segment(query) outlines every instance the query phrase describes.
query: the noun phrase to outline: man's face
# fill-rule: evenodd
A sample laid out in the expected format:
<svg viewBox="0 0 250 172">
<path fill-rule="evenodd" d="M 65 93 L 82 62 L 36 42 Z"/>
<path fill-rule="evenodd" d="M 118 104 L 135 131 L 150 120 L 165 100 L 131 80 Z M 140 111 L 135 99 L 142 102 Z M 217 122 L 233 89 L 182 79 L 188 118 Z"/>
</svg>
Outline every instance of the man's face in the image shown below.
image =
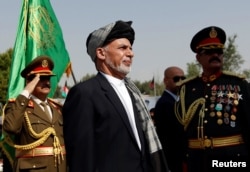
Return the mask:
<svg viewBox="0 0 250 172">
<path fill-rule="evenodd" d="M 177 88 L 176 83 L 180 81 L 185 79 L 186 78 L 184 74 L 184 71 L 179 68 L 171 68 L 173 69 L 169 69 L 166 73 L 165 71 L 164 78 L 164 82 L 166 89 L 170 91 L 175 94 L 177 93 L 178 87 Z"/>
<path fill-rule="evenodd" d="M 201 50 L 201 52 L 197 54 L 196 59 L 197 57 L 198 62 L 202 65 L 203 69 L 209 70 L 214 69 L 221 69 L 223 64 L 223 49 L 210 49 L 206 50 Z"/>
<path fill-rule="evenodd" d="M 113 41 L 103 48 L 104 52 L 105 60 L 104 58 L 104 63 L 108 70 L 111 75 L 119 78 L 123 78 L 124 77 L 131 71 L 132 59 L 134 55 L 133 50 L 132 52 L 132 47 L 128 39 L 124 38 L 120 38 Z"/>
<path fill-rule="evenodd" d="M 50 77 L 52 76 L 40 76 L 40 80 L 39 81 L 35 87 L 35 88 L 32 94 L 39 98 L 40 95 L 47 96 L 49 94 L 50 90 Z"/>
</svg>

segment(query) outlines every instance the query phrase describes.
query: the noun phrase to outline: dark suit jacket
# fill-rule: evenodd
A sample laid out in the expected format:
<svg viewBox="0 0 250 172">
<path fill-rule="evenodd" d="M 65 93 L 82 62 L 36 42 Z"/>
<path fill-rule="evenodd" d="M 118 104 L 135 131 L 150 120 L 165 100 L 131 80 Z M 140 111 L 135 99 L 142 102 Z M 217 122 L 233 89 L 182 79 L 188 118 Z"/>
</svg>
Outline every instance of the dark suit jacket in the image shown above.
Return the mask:
<svg viewBox="0 0 250 172">
<path fill-rule="evenodd" d="M 172 172 L 180 172 L 182 169 L 183 153 L 182 148 L 183 150 L 183 127 L 178 121 L 176 118 L 174 111 L 174 107 L 175 101 L 174 99 L 168 92 L 164 91 L 162 95 L 157 102 L 155 106 L 155 124 L 157 133 L 162 144 L 163 150 L 165 154 L 169 168 Z"/>
<path fill-rule="evenodd" d="M 104 76 L 98 72 L 97 76 L 87 81 L 78 84 L 71 88 L 69 92 L 63 107 L 64 129 L 67 157 L 70 172 L 145 172 L 149 172 L 149 155 L 146 143 L 137 116 L 137 110 L 134 109 L 137 126 L 142 145 L 142 150 L 139 149 L 132 130 L 125 110 L 118 96 L 115 91 Z"/>
<path fill-rule="evenodd" d="M 4 120 L 3 129 L 10 134 L 14 134 L 15 138 L 15 144 L 20 145 L 26 145 L 34 142 L 39 139 L 32 137 L 28 129 L 27 124 L 24 118 L 24 113 L 27 112 L 32 128 L 36 133 L 40 133 L 47 128 L 53 126 L 56 132 L 56 134 L 59 140 L 61 145 L 64 145 L 63 132 L 63 119 L 61 113 L 61 106 L 60 106 L 49 101 L 48 102 L 52 112 L 53 120 L 51 121 L 45 113 L 40 107 L 39 105 L 35 103 L 33 99 L 29 99 L 22 95 L 19 95 L 16 99 L 10 100 L 7 105 L 5 111 L 5 116 Z M 66 171 L 66 161 L 62 161 L 62 163 L 57 167 L 59 168 L 55 168 L 54 160 L 54 156 L 39 156 L 35 157 L 22 157 L 15 159 L 14 164 L 14 171 L 31 170 L 33 171 L 40 170 L 55 172 L 59 171 L 62 172 Z M 54 138 L 52 134 L 41 146 L 48 147 L 53 147 Z"/>
</svg>

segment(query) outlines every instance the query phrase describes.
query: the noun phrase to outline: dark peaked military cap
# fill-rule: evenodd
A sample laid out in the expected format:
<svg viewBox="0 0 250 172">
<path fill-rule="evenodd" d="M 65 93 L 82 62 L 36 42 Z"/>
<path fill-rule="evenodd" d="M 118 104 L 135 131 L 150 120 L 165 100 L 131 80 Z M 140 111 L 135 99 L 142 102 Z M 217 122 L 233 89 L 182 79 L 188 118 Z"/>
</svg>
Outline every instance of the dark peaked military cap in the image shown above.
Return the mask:
<svg viewBox="0 0 250 172">
<path fill-rule="evenodd" d="M 32 75 L 37 74 L 39 73 L 40 75 L 49 76 L 55 76 L 55 75 L 52 71 L 54 67 L 54 64 L 50 57 L 42 55 L 43 56 L 39 56 L 32 61 L 25 67 L 21 73 L 21 76 L 25 78 L 26 78 Z"/>
<path fill-rule="evenodd" d="M 205 49 L 222 49 L 224 48 L 224 44 L 226 40 L 226 34 L 224 30 L 216 26 L 209 26 L 211 27 L 207 27 L 201 30 L 197 33 L 195 35 L 192 39 L 190 45 L 192 51 L 196 53 L 200 51 L 198 50 Z"/>
</svg>

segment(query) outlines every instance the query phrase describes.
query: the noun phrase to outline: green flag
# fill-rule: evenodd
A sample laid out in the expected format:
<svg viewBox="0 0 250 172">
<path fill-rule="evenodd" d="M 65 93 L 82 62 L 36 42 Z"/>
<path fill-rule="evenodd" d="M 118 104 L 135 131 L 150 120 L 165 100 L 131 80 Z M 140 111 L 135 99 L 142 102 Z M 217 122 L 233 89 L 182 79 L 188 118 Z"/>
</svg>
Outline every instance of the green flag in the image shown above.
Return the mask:
<svg viewBox="0 0 250 172">
<path fill-rule="evenodd" d="M 60 79 L 64 72 L 69 70 L 66 68 L 70 68 L 70 59 L 64 43 L 62 31 L 59 24 L 49 0 L 23 0 L 17 33 L 12 60 L 8 90 L 7 98 L 13 98 L 17 96 L 23 89 L 25 84 L 25 80 L 20 76 L 20 72 L 24 69 L 26 65 L 39 55 L 46 55 L 51 57 L 55 64 L 53 71 L 57 76 L 51 78 L 51 91 L 48 97 L 53 97 L 58 83 Z"/>
<path fill-rule="evenodd" d="M 53 71 L 56 75 L 56 77 L 51 77 L 51 91 L 48 97 L 53 97 L 58 83 L 60 79 L 64 72 L 67 72 L 67 77 L 71 69 L 70 59 L 64 43 L 62 31 L 59 24 L 51 5 L 49 0 L 22 0 L 22 6 L 16 38 L 14 48 L 11 67 L 10 72 L 10 77 L 8 85 L 8 92 L 7 99 L 18 97 L 16 96 L 23 90 L 25 85 L 25 81 L 20 74 L 27 64 L 31 62 L 35 57 L 42 55 L 46 55 L 52 58 L 55 64 Z M 8 144 L 11 137 L 4 133 L 1 139 L 0 146 L 9 159 L 12 164 L 15 153 L 13 148 L 11 144 Z"/>
</svg>

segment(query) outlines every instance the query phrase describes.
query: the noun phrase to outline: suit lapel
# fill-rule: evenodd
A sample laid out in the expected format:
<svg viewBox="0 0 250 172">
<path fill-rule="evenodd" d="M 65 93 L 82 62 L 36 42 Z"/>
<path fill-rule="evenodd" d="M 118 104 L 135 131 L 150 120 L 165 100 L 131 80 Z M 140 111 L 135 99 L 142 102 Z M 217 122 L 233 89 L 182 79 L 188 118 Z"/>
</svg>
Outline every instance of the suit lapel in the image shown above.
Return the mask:
<svg viewBox="0 0 250 172">
<path fill-rule="evenodd" d="M 109 100 L 113 105 L 117 112 L 120 116 L 125 125 L 128 130 L 130 134 L 134 139 L 137 145 L 137 143 L 133 132 L 128 118 L 127 113 L 120 99 L 113 88 L 104 76 L 101 75 L 103 74 L 98 73 L 97 77 L 98 81 L 99 79 L 100 85 L 105 92 L 106 95 Z"/>
</svg>

